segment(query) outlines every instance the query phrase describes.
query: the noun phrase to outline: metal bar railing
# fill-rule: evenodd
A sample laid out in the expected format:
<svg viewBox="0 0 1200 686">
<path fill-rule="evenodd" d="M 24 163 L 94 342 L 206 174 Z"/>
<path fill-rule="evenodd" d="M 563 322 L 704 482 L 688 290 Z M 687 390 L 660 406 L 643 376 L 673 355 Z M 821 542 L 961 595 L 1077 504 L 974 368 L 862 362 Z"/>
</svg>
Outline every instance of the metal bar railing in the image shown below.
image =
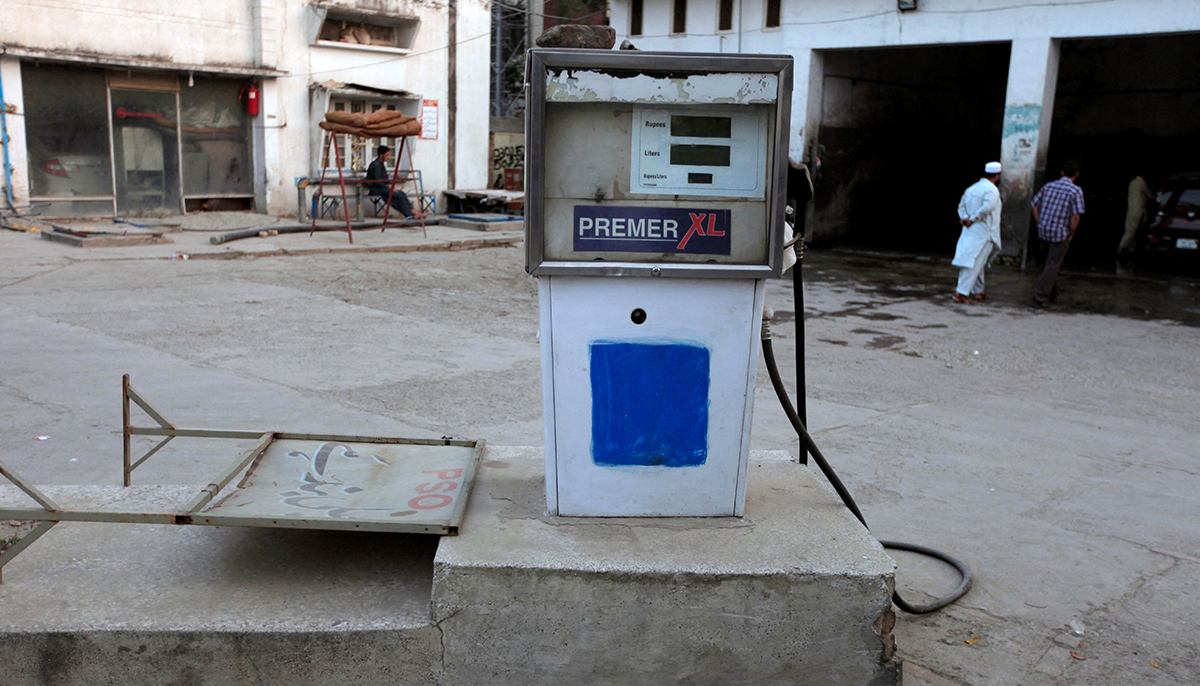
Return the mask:
<svg viewBox="0 0 1200 686">
<path fill-rule="evenodd" d="M 190 502 L 185 507 L 186 511 L 190 513 L 198 511 L 215 497 L 217 493 L 223 488 L 239 473 L 243 470 L 268 447 L 275 438 L 274 433 L 263 433 L 256 444 L 244 453 L 231 465 L 218 476 L 217 480 L 207 486 Z"/>
</svg>

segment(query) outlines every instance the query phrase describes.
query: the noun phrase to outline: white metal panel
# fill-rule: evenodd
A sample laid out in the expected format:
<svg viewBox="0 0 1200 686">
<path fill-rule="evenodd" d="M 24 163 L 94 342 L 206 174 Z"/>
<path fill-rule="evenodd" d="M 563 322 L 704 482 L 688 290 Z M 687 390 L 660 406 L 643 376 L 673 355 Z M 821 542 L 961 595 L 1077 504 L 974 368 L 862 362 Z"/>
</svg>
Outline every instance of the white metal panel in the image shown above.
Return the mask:
<svg viewBox="0 0 1200 686">
<path fill-rule="evenodd" d="M 752 326 L 752 335 L 750 341 L 750 351 L 747 361 L 746 375 L 749 400 L 745 404 L 742 428 L 742 444 L 743 458 L 740 462 L 737 483 L 735 510 L 734 514 L 739 517 L 743 516 L 747 483 L 748 461 L 746 457 L 749 449 L 753 419 L 753 397 L 755 381 L 757 377 L 757 355 L 760 345 L 766 281 L 761 279 L 756 281 L 753 310 L 756 314 Z"/>
<path fill-rule="evenodd" d="M 543 311 L 550 309 L 551 379 L 547 383 L 547 412 L 554 416 L 547 424 L 547 455 L 554 454 L 554 466 L 547 471 L 548 502 L 558 501 L 558 514 L 585 516 L 729 516 L 739 512 L 747 454 L 757 336 L 761 321 L 761 282 L 750 280 L 696 280 L 690 279 L 573 277 L 564 276 L 543 278 Z M 707 428 L 703 463 L 692 466 L 604 465 L 595 460 L 592 352 L 595 343 L 628 343 L 648 346 L 677 345 L 707 350 Z M 691 383 L 689 379 L 664 375 L 665 385 Z M 645 311 L 645 322 L 637 325 L 630 316 L 636 308 Z"/>
<path fill-rule="evenodd" d="M 553 347 L 552 304 L 550 293 L 551 277 L 538 278 L 539 296 L 541 370 L 542 374 L 544 438 L 545 451 L 546 511 L 550 514 L 558 514 L 559 510 L 557 494 L 556 445 L 554 416 L 555 399 L 554 388 Z"/>
<path fill-rule="evenodd" d="M 463 509 L 457 503 L 468 496 L 476 449 L 472 446 L 353 442 L 337 440 L 279 440 L 275 440 L 247 471 L 238 487 L 206 510 L 204 515 L 220 516 L 226 524 L 241 519 L 326 519 L 358 523 L 369 528 L 370 523 L 457 526 L 452 517 Z"/>
</svg>

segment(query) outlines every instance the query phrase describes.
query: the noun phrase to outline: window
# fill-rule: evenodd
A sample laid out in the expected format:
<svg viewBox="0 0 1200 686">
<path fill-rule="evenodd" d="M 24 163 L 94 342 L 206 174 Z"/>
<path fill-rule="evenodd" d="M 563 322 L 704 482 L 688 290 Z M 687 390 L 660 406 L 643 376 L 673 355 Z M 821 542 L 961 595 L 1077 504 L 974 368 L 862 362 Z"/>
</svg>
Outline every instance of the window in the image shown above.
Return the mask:
<svg viewBox="0 0 1200 686">
<path fill-rule="evenodd" d="M 369 15 L 331 10 L 327 13 L 317 36 L 317 42 L 325 45 L 338 44 L 345 46 L 357 46 L 383 48 L 411 49 L 420 23 L 418 18 L 383 15 Z"/>
<path fill-rule="evenodd" d="M 36 197 L 56 200 L 48 214 L 112 214 L 113 189 L 105 71 L 98 69 L 84 69 L 52 65 L 38 66 L 25 62 L 22 67 L 26 113 L 26 129 L 31 194 Z"/>
<path fill-rule="evenodd" d="M 632 0 L 630 14 L 630 30 L 629 32 L 631 36 L 638 36 L 642 35 L 643 9 L 643 0 Z"/>
<path fill-rule="evenodd" d="M 674 0 L 673 10 L 672 33 L 686 33 L 687 4 L 687 0 Z"/>
<path fill-rule="evenodd" d="M 733 28 L 733 0 L 719 0 L 718 19 L 717 31 L 731 31 Z"/>
<path fill-rule="evenodd" d="M 772 28 L 779 27 L 781 23 L 781 6 L 782 0 L 766 0 L 765 25 L 768 28 Z"/>
<path fill-rule="evenodd" d="M 1195 208 L 1200 207 L 1200 190 L 1196 189 L 1187 189 L 1182 191 L 1176 202 L 1176 207 L 1185 206 L 1191 208 Z"/>
</svg>

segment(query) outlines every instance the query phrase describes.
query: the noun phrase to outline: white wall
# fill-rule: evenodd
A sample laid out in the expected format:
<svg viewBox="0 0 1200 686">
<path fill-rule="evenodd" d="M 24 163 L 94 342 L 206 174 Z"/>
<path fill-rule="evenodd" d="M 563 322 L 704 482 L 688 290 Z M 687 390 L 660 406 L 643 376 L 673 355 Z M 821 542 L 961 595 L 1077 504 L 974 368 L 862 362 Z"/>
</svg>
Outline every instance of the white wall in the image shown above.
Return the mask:
<svg viewBox="0 0 1200 686">
<path fill-rule="evenodd" d="M 489 103 L 491 50 L 490 46 L 491 18 L 489 3 L 485 0 L 460 0 L 459 5 L 458 37 L 458 79 L 457 164 L 457 187 L 478 189 L 487 187 L 490 110 Z"/>
<path fill-rule="evenodd" d="M 253 65 L 251 5 L 245 0 L 207 0 L 203 2 L 181 2 L 177 0 L 86 0 L 47 2 L 43 0 L 4 0 L 0 5 L 0 42 L 8 46 L 89 54 L 120 56 L 187 65 L 213 63 Z"/>
<path fill-rule="evenodd" d="M 1050 5 L 1043 0 L 918 0 L 918 10 L 900 13 L 895 0 L 782 0 L 782 27 L 770 30 L 763 27 L 765 0 L 735 0 L 735 32 L 716 35 L 716 0 L 688 0 L 688 35 L 670 36 L 671 0 L 645 0 L 642 37 L 628 36 L 630 0 L 611 0 L 611 21 L 618 34 L 617 42 L 629 37 L 641 50 L 737 52 L 739 34 L 743 53 L 788 53 L 807 64 L 809 50 L 986 42 L 1007 42 L 1015 40 L 1173 33 L 1200 30 L 1200 3 L 1193 0 L 1114 0 L 1100 4 L 1090 0 L 1061 0 Z M 806 135 L 805 119 L 809 89 L 807 71 L 796 71 L 790 155 L 802 158 Z"/>
</svg>

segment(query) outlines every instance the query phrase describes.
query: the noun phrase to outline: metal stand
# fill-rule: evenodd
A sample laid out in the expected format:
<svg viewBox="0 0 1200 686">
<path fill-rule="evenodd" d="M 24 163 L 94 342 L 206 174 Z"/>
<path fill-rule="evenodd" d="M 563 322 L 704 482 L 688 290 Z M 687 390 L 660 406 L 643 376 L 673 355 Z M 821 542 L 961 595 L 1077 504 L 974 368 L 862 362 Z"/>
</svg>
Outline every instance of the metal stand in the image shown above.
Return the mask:
<svg viewBox="0 0 1200 686">
<path fill-rule="evenodd" d="M 353 243 L 352 230 L 348 209 L 348 202 L 339 148 L 336 143 L 338 134 L 331 131 L 323 162 L 321 176 L 314 197 L 316 210 L 313 214 L 310 236 L 314 233 L 317 219 L 320 214 L 322 191 L 329 158 L 329 150 L 333 149 L 338 172 L 342 206 L 346 221 L 346 229 L 350 243 Z M 395 192 L 397 181 L 412 181 L 415 187 L 416 209 L 421 212 L 421 189 L 416 179 L 415 170 L 411 169 L 402 170 L 406 177 L 401 179 L 400 162 L 409 137 L 405 136 L 400 139 L 386 202 L 383 222 L 379 227 L 382 231 L 389 227 L 399 227 L 408 226 L 402 221 L 388 222 L 391 207 L 391 200 Z M 424 236 L 428 237 L 424 217 L 419 219 Z"/>
<path fill-rule="evenodd" d="M 37 521 L 36 527 L 0 554 L 0 583 L 4 566 L 60 521 L 368 531 L 454 535 L 459 532 L 476 469 L 484 449 L 483 440 L 434 439 L 179 428 L 131 387 L 129 374 L 122 379 L 123 484 L 130 487 L 132 472 L 174 438 L 215 438 L 254 441 L 251 445 L 181 508 L 167 511 L 98 510 L 62 507 L 1 461 L 0 474 L 37 503 L 38 507 L 0 508 L 0 520 Z M 132 460 L 130 443 L 133 436 L 157 436 L 163 439 L 138 459 Z M 131 402 L 141 408 L 158 426 L 142 427 L 131 425 Z M 308 488 L 314 484 L 343 486 L 336 493 Z M 225 491 L 239 474 L 244 474 L 241 483 Z M 265 469 L 271 473 L 258 479 Z"/>
<path fill-rule="evenodd" d="M 400 178 L 400 164 L 408 137 L 400 137 L 400 142 L 395 159 L 393 173 L 386 200 L 383 221 L 380 227 L 381 231 L 389 227 L 399 227 L 406 225 L 402 222 L 388 222 L 389 213 L 392 207 L 391 202 L 397 182 Z M 414 176 L 414 170 L 410 168 L 403 171 L 406 176 L 402 181 L 413 181 L 415 192 L 413 196 L 416 210 L 424 214 L 421 205 L 421 193 L 422 189 L 416 180 L 420 176 Z M 423 236 L 427 237 L 427 231 L 423 215 L 419 220 L 423 232 Z"/>
<path fill-rule="evenodd" d="M 328 167 L 329 155 L 329 149 L 333 149 L 338 172 L 343 212 L 346 219 L 346 230 L 350 243 L 353 244 L 352 229 L 350 220 L 340 153 L 336 143 L 338 134 L 330 131 L 329 143 L 326 148 L 321 173 L 321 177 L 314 196 L 314 204 L 316 209 L 313 213 L 310 235 L 311 237 L 315 229 L 317 219 L 320 214 L 321 198 L 323 194 L 323 186 L 325 178 L 325 172 Z"/>
</svg>

